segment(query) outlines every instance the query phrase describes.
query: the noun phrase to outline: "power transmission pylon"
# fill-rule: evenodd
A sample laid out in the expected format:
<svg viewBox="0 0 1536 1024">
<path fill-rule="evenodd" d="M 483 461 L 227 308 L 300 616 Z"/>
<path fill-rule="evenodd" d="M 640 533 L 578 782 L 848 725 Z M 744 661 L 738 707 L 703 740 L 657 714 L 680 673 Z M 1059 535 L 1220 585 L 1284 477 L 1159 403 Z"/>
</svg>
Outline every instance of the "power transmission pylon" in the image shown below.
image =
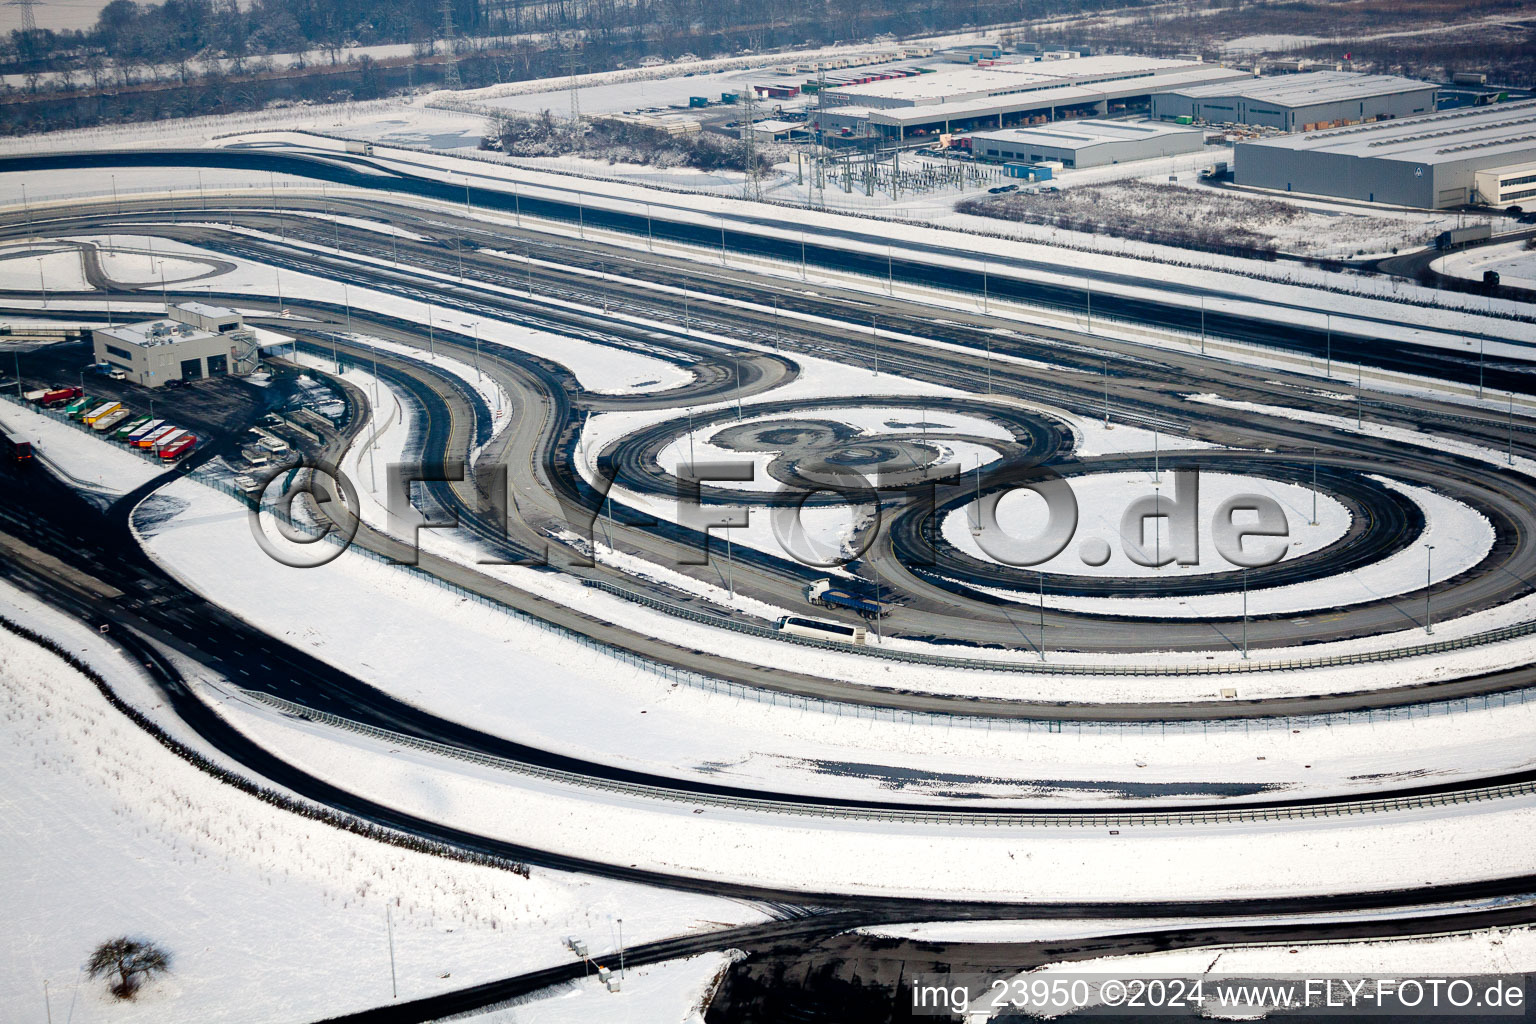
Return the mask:
<svg viewBox="0 0 1536 1024">
<path fill-rule="evenodd" d="M 755 98 L 753 85 L 748 84 L 743 94 L 745 105 L 745 114 L 742 131 L 742 138 L 745 144 L 746 156 L 746 171 L 745 198 L 752 200 L 761 200 L 762 196 L 761 182 L 758 173 L 758 165 L 755 124 Z"/>
<path fill-rule="evenodd" d="M 457 62 L 456 37 L 452 14 L 452 0 L 442 0 L 441 7 L 443 26 L 442 30 L 448 57 L 448 62 L 444 79 L 444 87 L 449 90 L 458 90 L 463 88 Z"/>
<path fill-rule="evenodd" d="M 581 116 L 578 70 L 582 65 L 577 62 L 574 50 L 566 60 L 565 65 L 568 72 L 568 87 L 570 107 L 570 115 L 573 127 L 580 124 Z"/>
<path fill-rule="evenodd" d="M 27 33 L 34 33 L 37 29 L 34 11 L 34 7 L 38 6 L 41 0 L 7 0 L 4 6 L 13 6 L 20 7 L 22 11 L 22 32 Z"/>
<path fill-rule="evenodd" d="M 826 86 L 825 65 L 818 64 L 817 72 L 818 80 L 818 120 L 816 136 L 816 160 L 813 178 L 813 188 L 819 195 L 814 204 L 825 208 L 826 138 L 825 104 Z"/>
</svg>

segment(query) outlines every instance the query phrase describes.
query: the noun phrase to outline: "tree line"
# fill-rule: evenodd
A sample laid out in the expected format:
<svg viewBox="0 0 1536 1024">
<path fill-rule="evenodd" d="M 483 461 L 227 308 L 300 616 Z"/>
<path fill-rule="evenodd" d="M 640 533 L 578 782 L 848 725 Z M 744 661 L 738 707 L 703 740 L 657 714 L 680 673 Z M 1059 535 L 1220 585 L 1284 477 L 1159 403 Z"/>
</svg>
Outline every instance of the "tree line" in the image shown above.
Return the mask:
<svg viewBox="0 0 1536 1024">
<path fill-rule="evenodd" d="M 449 0 L 454 33 L 481 40 L 536 35 L 555 47 L 586 48 L 642 41 L 653 44 L 659 56 L 677 56 L 676 46 L 704 46 L 699 55 L 867 39 L 880 33 L 917 34 L 1126 6 L 1104 0 Z M 15 30 L 0 41 L 0 59 L 12 64 L 59 66 L 93 52 L 112 60 L 160 64 L 209 56 L 232 58 L 282 53 L 329 52 L 333 57 L 347 46 L 410 42 L 429 49 L 444 37 L 441 3 L 406 0 L 168 0 L 158 4 L 111 0 L 90 29 L 82 31 Z"/>
</svg>

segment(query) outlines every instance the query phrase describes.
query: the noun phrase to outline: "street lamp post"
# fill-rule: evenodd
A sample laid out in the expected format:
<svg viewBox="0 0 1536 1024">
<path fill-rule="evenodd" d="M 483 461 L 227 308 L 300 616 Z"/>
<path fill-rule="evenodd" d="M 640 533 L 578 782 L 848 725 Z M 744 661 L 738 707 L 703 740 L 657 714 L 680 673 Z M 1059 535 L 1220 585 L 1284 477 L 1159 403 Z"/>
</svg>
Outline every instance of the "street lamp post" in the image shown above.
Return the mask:
<svg viewBox="0 0 1536 1024">
<path fill-rule="evenodd" d="M 1435 545 L 1426 543 L 1426 586 L 1425 609 L 1425 627 L 1427 636 L 1434 633 L 1431 616 L 1432 568 L 1432 555 Z"/>
<path fill-rule="evenodd" d="M 1316 526 L 1318 524 L 1317 503 L 1318 496 L 1317 487 L 1317 448 L 1313 447 L 1312 472 L 1312 513 L 1310 525 Z"/>
<path fill-rule="evenodd" d="M 1044 614 L 1043 575 L 1043 570 L 1037 570 L 1039 589 L 1039 618 L 1040 640 L 1040 656 L 1043 663 L 1046 659 L 1046 644 Z"/>
<path fill-rule="evenodd" d="M 1243 598 L 1242 652 L 1243 660 L 1249 659 L 1248 642 L 1248 569 L 1242 570 Z"/>
<path fill-rule="evenodd" d="M 1110 422 L 1110 414 L 1109 391 L 1107 372 L 1107 360 L 1103 360 L 1103 367 L 1104 409 L 1104 421 L 1105 429 L 1112 429 Z"/>
</svg>

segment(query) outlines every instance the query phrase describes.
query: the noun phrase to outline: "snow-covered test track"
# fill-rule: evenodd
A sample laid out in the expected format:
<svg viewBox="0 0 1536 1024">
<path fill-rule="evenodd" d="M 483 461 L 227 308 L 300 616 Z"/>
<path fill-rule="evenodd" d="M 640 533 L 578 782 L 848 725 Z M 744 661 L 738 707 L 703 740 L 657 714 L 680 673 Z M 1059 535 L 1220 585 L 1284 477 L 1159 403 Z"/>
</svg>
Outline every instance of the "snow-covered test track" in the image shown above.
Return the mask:
<svg viewBox="0 0 1536 1024">
<path fill-rule="evenodd" d="M 166 295 L 219 299 L 300 340 L 283 358 L 363 399 L 329 457 L 356 483 L 364 530 L 354 550 L 319 570 L 286 569 L 253 546 L 246 506 L 215 463 L 173 482 L 149 480 L 141 460 L 38 411 L 0 404 L 0 422 L 34 436 L 46 465 L 128 522 L 155 572 L 358 685 L 352 707 L 274 679 L 209 667 L 187 684 L 231 728 L 295 769 L 375 804 L 492 841 L 684 882 L 821 898 L 1136 903 L 1310 897 L 1434 886 L 1509 887 L 1530 872 L 1536 696 L 1530 684 L 1536 488 L 1524 402 L 1371 364 L 1366 334 L 1429 346 L 1442 328 L 1500 332 L 1501 381 L 1519 379 L 1528 326 L 1485 317 L 1387 325 L 1384 302 L 1333 328 L 1359 368 L 1213 336 L 1205 352 L 1167 326 L 1108 319 L 1110 300 L 1089 322 L 1000 287 L 982 312 L 891 278 L 795 267 L 731 229 L 744 253 L 690 246 L 691 219 L 669 206 L 674 232 L 635 236 L 617 219 L 572 227 L 542 180 L 511 211 L 482 180 L 464 201 L 366 191 L 293 183 L 287 221 L 234 187 L 211 197 L 157 196 L 12 212 L 4 223 L 17 244 L 0 276 L 12 312 L 84 320 L 155 305 L 167 262 Z M 1007 565 L 978 536 L 975 508 L 1040 463 L 1078 485 L 1079 535 L 1040 564 Z M 422 571 L 384 564 L 408 537 L 386 513 L 382 465 L 414 459 L 506 468 L 506 524 L 491 524 L 474 475 L 422 488 L 432 508 L 458 512 L 465 529 L 422 531 Z M 1140 566 L 1118 538 L 1123 509 L 1191 470 L 1203 475 L 1196 565 Z M 849 613 L 806 605 L 803 587 L 823 575 L 892 606 L 862 648 L 785 640 L 774 627 L 784 614 L 855 623 Z M 1214 507 L 1248 493 L 1273 499 L 1285 520 L 1284 557 L 1246 570 L 1220 561 Z M 678 557 L 701 539 L 675 489 L 683 461 L 743 461 L 752 479 L 707 481 L 705 504 L 744 511 L 726 561 L 717 527 L 707 565 Z M 890 492 L 808 503 L 797 519 L 827 566 L 798 563 L 776 521 L 790 487 L 849 479 L 886 480 Z M 1022 536 L 1042 517 L 1028 492 L 998 502 L 999 526 Z M 62 270 L 75 243 L 94 247 L 107 284 Z M 829 247 L 850 251 L 857 224 L 817 216 Z M 20 265 L 62 275 L 45 310 Z M 547 542 L 558 570 L 508 563 Z M 492 740 L 547 755 L 549 764 L 495 753 Z M 134 614 L 174 635 L 182 626 L 144 604 Z M 942 261 L 925 235 L 901 259 Z M 1127 304 L 1153 290 L 1121 285 Z"/>
</svg>

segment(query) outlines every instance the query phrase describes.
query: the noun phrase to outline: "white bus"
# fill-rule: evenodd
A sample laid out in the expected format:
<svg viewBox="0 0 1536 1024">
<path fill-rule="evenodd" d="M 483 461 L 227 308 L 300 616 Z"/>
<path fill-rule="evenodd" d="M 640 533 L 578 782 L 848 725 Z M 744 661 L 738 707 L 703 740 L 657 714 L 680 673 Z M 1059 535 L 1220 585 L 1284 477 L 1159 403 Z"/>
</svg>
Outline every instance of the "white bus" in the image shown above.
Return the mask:
<svg viewBox="0 0 1536 1024">
<path fill-rule="evenodd" d="M 867 629 L 863 626 L 854 626 L 796 616 L 786 616 L 780 618 L 777 623 L 778 630 L 783 633 L 831 642 L 845 643 L 855 645 L 862 645 L 866 643 Z"/>
</svg>

